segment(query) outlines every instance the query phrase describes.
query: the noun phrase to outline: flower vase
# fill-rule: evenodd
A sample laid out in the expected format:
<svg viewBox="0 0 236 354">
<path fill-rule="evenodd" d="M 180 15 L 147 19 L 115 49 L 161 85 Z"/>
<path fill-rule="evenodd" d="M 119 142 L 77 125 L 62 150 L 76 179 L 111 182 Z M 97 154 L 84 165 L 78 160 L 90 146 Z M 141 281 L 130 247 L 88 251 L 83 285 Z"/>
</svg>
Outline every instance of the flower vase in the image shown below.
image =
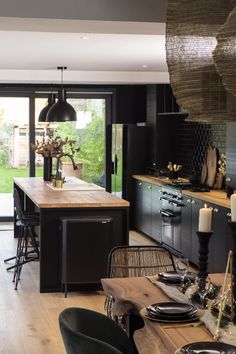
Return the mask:
<svg viewBox="0 0 236 354">
<path fill-rule="evenodd" d="M 49 181 L 51 180 L 52 170 L 52 158 L 50 157 L 44 157 L 43 172 L 43 177 L 44 181 Z"/>
</svg>

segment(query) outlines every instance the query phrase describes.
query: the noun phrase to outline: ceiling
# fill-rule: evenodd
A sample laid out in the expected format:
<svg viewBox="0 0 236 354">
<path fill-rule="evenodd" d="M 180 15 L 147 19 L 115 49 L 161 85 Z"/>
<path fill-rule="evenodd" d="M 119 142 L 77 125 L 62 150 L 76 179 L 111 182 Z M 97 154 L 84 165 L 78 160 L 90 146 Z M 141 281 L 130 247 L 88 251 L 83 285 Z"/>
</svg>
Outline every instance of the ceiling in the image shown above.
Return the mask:
<svg viewBox="0 0 236 354">
<path fill-rule="evenodd" d="M 46 82 L 55 83 L 60 81 L 60 73 L 56 70 L 57 66 L 67 66 L 68 70 L 64 74 L 64 82 L 71 83 L 148 83 L 169 82 L 165 53 L 165 27 L 164 23 L 125 22 L 65 20 L 7 18 L 0 18 L 0 46 L 1 50 L 0 61 L 0 82 Z"/>
</svg>

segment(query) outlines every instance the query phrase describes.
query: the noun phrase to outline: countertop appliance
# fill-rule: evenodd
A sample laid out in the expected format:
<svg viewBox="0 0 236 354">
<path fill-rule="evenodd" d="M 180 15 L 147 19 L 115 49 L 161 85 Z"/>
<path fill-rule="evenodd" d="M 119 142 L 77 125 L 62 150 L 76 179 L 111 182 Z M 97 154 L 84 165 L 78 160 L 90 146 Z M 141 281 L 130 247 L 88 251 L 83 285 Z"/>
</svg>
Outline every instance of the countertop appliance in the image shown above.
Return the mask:
<svg viewBox="0 0 236 354">
<path fill-rule="evenodd" d="M 184 205 L 182 199 L 182 195 L 181 190 L 174 187 L 168 186 L 163 186 L 161 199 L 162 203 L 161 211 L 162 219 L 162 241 L 166 246 L 178 251 L 181 254 L 181 210 Z"/>
</svg>

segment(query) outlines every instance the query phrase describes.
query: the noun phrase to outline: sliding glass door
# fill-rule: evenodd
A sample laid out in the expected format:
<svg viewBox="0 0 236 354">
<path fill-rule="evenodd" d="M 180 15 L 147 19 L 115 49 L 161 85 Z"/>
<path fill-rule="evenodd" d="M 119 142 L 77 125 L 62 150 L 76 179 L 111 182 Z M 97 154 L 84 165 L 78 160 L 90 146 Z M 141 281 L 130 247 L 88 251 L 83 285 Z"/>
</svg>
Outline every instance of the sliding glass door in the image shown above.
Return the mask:
<svg viewBox="0 0 236 354">
<path fill-rule="evenodd" d="M 77 122 L 66 122 L 60 123 L 56 122 L 50 123 L 38 123 L 37 119 L 40 111 L 47 103 L 47 98 L 36 98 L 35 107 L 35 139 L 40 141 L 50 135 L 57 136 L 63 139 L 68 138 L 76 141 L 76 146 L 80 147 L 80 151 L 74 155 L 74 160 L 78 167 L 74 172 L 70 158 L 64 156 L 61 160 L 61 168 L 63 176 L 75 176 L 89 182 L 105 186 L 105 123 L 106 119 L 105 114 L 105 99 L 95 98 L 68 98 L 67 101 L 75 108 L 77 115 Z M 42 176 L 42 167 L 43 161 L 42 156 L 36 154 L 35 162 L 36 166 L 36 176 Z"/>
<path fill-rule="evenodd" d="M 19 177 L 34 176 L 41 177 L 43 173 L 43 157 L 32 152 L 31 143 L 46 138 L 50 135 L 57 136 L 63 138 L 67 137 L 76 141 L 76 145 L 80 147 L 80 151 L 74 155 L 75 162 L 78 166 L 78 170 L 73 170 L 71 162 L 69 158 L 63 157 L 60 165 L 62 170 L 62 174 L 66 177 L 73 175 L 83 179 L 88 182 L 98 184 L 109 190 L 111 183 L 111 158 L 110 154 L 111 140 L 111 135 L 108 127 L 111 120 L 111 100 L 106 98 L 112 96 L 109 94 L 71 94 L 67 92 L 67 100 L 75 109 L 77 113 L 77 122 L 55 123 L 39 123 L 38 118 L 40 111 L 44 108 L 47 103 L 48 92 L 39 94 L 36 92 L 25 94 L 21 92 L 18 97 L 14 94 L 10 97 L 0 97 L 0 208 L 0 220 L 5 221 L 13 217 L 13 200 L 12 196 L 13 188 L 13 177 Z"/>
<path fill-rule="evenodd" d="M 12 195 L 13 189 L 13 177 L 29 176 L 29 98 L 25 97 L 0 97 L 0 177 L 0 218 L 4 218 L 7 219 L 13 216 L 13 199 Z"/>
</svg>

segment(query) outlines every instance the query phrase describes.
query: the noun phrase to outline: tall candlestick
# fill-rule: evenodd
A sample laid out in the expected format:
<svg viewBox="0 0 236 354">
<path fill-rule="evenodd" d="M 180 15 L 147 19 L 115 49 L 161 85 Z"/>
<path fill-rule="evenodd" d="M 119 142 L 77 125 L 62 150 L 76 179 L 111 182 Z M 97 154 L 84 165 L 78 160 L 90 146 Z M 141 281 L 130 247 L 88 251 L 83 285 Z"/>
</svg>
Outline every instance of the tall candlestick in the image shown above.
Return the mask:
<svg viewBox="0 0 236 354">
<path fill-rule="evenodd" d="M 236 194 L 232 194 L 230 198 L 231 204 L 231 221 L 234 222 L 236 221 Z"/>
<path fill-rule="evenodd" d="M 204 207 L 199 210 L 199 226 L 198 231 L 201 232 L 206 232 L 206 233 L 211 231 L 212 215 L 212 209 L 207 207 L 207 204 L 205 204 Z M 236 200 L 235 201 L 236 203 Z"/>
</svg>

